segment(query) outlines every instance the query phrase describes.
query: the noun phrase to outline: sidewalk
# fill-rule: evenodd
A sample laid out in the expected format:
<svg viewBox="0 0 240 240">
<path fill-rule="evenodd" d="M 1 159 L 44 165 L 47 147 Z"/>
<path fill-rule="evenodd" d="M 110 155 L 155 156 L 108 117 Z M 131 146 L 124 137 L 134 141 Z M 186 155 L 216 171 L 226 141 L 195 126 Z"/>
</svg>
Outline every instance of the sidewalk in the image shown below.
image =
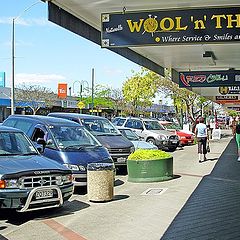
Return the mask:
<svg viewBox="0 0 240 240">
<path fill-rule="evenodd" d="M 212 172 L 207 176 L 204 177 L 196 189 L 170 226 L 164 235 L 161 239 L 166 240 L 179 239 L 183 240 L 188 239 L 204 240 L 209 239 L 223 240 L 234 239 L 240 239 L 240 223 L 239 219 L 240 213 L 240 162 L 237 162 L 237 148 L 235 140 L 233 138 L 229 145 L 221 156 Z"/>
<path fill-rule="evenodd" d="M 211 153 L 207 155 L 209 160 L 203 163 L 198 163 L 197 146 L 187 146 L 182 150 L 179 149 L 173 153 L 174 163 L 174 172 L 175 178 L 169 181 L 153 183 L 131 183 L 127 181 L 127 176 L 117 176 L 114 200 L 107 203 L 93 203 L 88 201 L 87 194 L 78 195 L 74 194 L 69 203 L 61 209 L 52 211 L 40 215 L 35 213 L 30 216 L 29 220 L 17 227 L 8 220 L 8 226 L 2 230 L 0 228 L 0 233 L 9 239 L 20 240 L 37 239 L 51 240 L 66 239 L 105 240 L 118 240 L 122 239 L 133 240 L 158 240 L 164 235 L 163 239 L 178 239 L 183 240 L 182 236 L 175 238 L 175 233 L 171 230 L 176 228 L 180 230 L 182 226 L 178 227 L 178 224 L 185 220 L 180 210 L 191 204 L 188 196 L 195 196 L 195 202 L 198 198 L 199 190 L 203 196 L 207 190 L 214 193 L 216 184 L 208 189 L 208 184 L 203 184 L 204 181 L 212 181 L 224 183 L 225 189 L 230 181 L 215 179 L 224 177 L 220 173 L 227 174 L 227 169 L 225 165 L 222 169 L 216 165 L 216 169 L 221 169 L 215 172 L 214 179 L 208 176 L 212 171 L 219 158 L 228 144 L 231 138 L 223 138 L 220 140 L 211 142 Z M 234 144 L 232 142 L 231 149 L 227 148 L 223 155 L 221 162 L 227 161 L 227 159 L 236 157 L 236 149 L 232 149 Z M 188 229 L 191 225 L 192 219 L 198 215 L 195 211 L 193 216 L 187 216 L 191 221 L 187 222 L 186 230 L 184 233 L 188 236 Z M 66 238 L 66 231 L 70 231 L 76 238 Z M 236 183 L 231 180 L 230 183 L 234 185 L 236 190 Z M 150 194 L 143 194 L 151 188 Z M 240 206 L 240 200 L 234 204 Z M 199 205 L 204 207 L 205 202 Z M 0 219 L 0 225 L 4 222 Z M 215 201 L 222 201 L 222 198 Z M 3 223 L 7 225 L 7 221 Z M 55 228 L 51 226 L 55 224 Z M 234 189 L 230 188 L 229 191 Z"/>
</svg>

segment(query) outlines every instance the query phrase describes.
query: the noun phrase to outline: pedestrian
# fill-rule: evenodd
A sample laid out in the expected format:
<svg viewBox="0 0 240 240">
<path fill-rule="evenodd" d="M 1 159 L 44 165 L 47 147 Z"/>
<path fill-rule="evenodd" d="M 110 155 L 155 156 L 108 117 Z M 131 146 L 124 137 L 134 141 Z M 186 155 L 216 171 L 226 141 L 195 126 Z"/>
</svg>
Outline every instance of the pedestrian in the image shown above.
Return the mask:
<svg viewBox="0 0 240 240">
<path fill-rule="evenodd" d="M 198 155 L 199 163 L 200 163 L 207 160 L 206 156 L 207 152 L 207 142 L 208 138 L 207 127 L 205 123 L 204 125 L 204 118 L 202 117 L 199 118 L 199 122 L 196 126 L 195 130 L 195 134 L 197 138 L 198 148 Z"/>
<path fill-rule="evenodd" d="M 238 151 L 238 157 L 237 161 L 240 161 L 240 124 L 239 122 L 236 126 L 236 132 L 235 137 L 236 135 L 236 140 Z"/>
<path fill-rule="evenodd" d="M 236 127 L 237 123 L 236 118 L 234 115 L 230 126 L 232 130 L 232 134 L 233 136 L 234 137 L 236 133 Z"/>
</svg>

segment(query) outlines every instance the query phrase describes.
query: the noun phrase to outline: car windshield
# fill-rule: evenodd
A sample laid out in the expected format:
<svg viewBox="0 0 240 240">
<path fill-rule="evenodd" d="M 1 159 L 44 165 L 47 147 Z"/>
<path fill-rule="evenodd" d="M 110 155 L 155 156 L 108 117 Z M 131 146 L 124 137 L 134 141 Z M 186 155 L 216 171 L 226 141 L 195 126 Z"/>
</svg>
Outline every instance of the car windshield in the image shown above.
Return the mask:
<svg viewBox="0 0 240 240">
<path fill-rule="evenodd" d="M 117 128 L 107 119 L 97 119 L 91 118 L 93 119 L 82 119 L 84 125 L 92 134 L 97 136 L 102 135 L 121 135 L 121 134 Z"/>
<path fill-rule="evenodd" d="M 122 134 L 124 136 L 128 139 L 132 141 L 138 141 L 139 139 L 139 137 L 136 133 L 129 129 L 120 129 L 120 131 Z"/>
<path fill-rule="evenodd" d="M 38 153 L 32 143 L 26 137 L 23 133 L 17 132 L 0 132 L 0 156 L 20 155 L 31 155 L 38 154 Z"/>
<path fill-rule="evenodd" d="M 96 138 L 83 127 L 73 126 L 67 126 L 55 125 L 57 126 L 53 126 L 49 127 L 52 134 L 58 147 L 61 149 L 81 149 L 84 147 L 92 147 L 101 146 L 101 145 Z"/>
<path fill-rule="evenodd" d="M 165 128 L 157 121 L 149 121 L 145 120 L 144 123 L 145 126 L 147 130 L 165 130 Z"/>
</svg>

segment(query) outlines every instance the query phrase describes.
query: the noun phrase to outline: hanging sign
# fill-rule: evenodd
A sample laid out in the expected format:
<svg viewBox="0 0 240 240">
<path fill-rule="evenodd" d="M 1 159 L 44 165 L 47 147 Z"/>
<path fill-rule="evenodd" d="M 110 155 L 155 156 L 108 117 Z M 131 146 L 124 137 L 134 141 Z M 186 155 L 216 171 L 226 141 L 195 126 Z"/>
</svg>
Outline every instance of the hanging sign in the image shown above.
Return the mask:
<svg viewBox="0 0 240 240">
<path fill-rule="evenodd" d="M 65 99 L 67 96 L 67 84 L 65 83 L 59 83 L 58 86 L 58 98 Z"/>
<path fill-rule="evenodd" d="M 233 86 L 229 87 L 223 86 L 221 87 L 219 87 L 219 93 L 223 95 L 230 94 L 240 94 L 240 86 Z"/>
<path fill-rule="evenodd" d="M 240 71 L 234 70 L 229 70 L 227 71 L 206 71 L 202 72 L 198 71 L 194 72 L 179 72 L 179 87 L 209 87 L 230 86 L 239 86 L 240 84 Z"/>
<path fill-rule="evenodd" d="M 102 47 L 121 47 L 147 45 L 162 45 L 204 43 L 213 43 L 236 42 L 240 42 L 240 35 L 239 31 L 240 25 L 240 7 L 219 7 L 217 8 L 202 8 L 171 10 L 157 10 L 137 12 L 132 12 L 124 11 L 120 13 L 103 13 L 101 16 L 102 25 L 101 30 L 101 41 Z"/>
</svg>

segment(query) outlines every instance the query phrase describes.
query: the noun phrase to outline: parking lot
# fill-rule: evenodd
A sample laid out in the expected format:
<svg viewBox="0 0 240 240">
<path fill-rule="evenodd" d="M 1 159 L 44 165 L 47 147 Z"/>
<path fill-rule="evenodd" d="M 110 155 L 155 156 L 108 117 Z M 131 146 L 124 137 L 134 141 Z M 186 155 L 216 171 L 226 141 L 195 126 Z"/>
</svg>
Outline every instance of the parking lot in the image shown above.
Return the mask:
<svg viewBox="0 0 240 240">
<path fill-rule="evenodd" d="M 131 183 L 127 181 L 127 175 L 118 173 L 116 177 L 114 191 L 114 197 L 113 201 L 102 203 L 94 203 L 89 201 L 87 196 L 86 189 L 78 189 L 67 204 L 65 204 L 62 208 L 21 214 L 5 210 L 0 212 L 0 234 L 7 239 L 25 240 L 28 239 L 85 239 L 90 240 L 123 239 L 133 240 L 137 239 L 142 240 L 146 239 L 151 240 L 160 239 L 176 215 L 184 205 L 203 177 L 207 175 L 211 172 L 219 158 L 231 139 L 231 136 L 226 136 L 220 140 L 211 141 L 211 153 L 208 154 L 208 161 L 198 164 L 197 145 L 187 146 L 172 153 L 174 161 L 174 179 L 165 182 L 145 183 Z M 226 129 L 225 133 L 230 134 Z"/>
</svg>

